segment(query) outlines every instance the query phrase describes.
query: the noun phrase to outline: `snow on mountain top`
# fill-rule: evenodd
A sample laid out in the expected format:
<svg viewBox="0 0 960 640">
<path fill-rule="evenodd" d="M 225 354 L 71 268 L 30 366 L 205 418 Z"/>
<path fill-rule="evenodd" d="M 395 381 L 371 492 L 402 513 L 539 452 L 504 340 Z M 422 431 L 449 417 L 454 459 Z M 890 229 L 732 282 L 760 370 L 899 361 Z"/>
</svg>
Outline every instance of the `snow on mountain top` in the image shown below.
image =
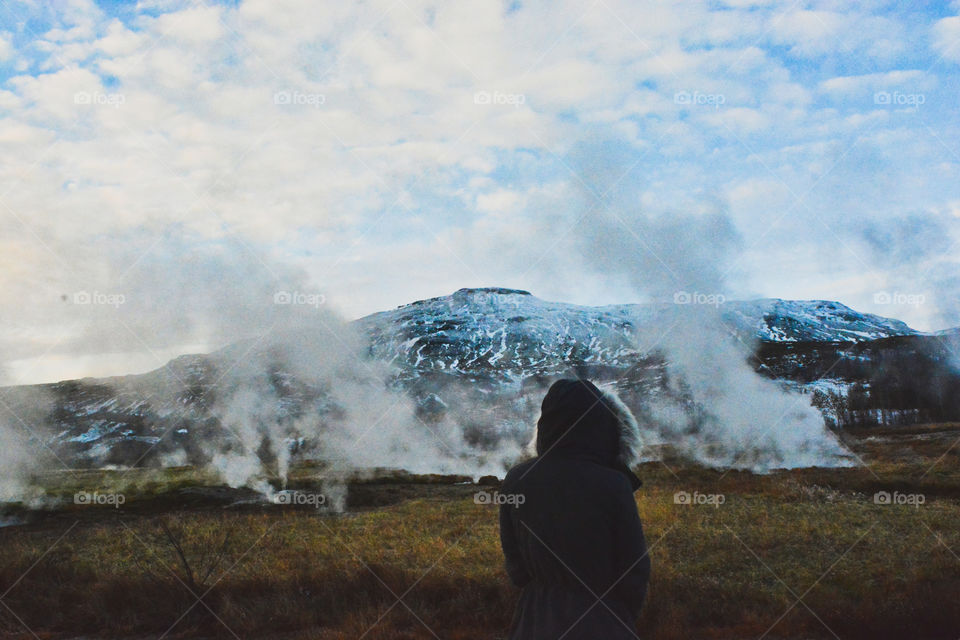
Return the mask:
<svg viewBox="0 0 960 640">
<path fill-rule="evenodd" d="M 871 314 L 860 313 L 839 302 L 823 300 L 782 300 L 775 297 L 750 301 L 732 301 L 724 304 L 724 315 L 726 320 L 737 323 L 744 328 L 754 327 L 760 339 L 771 341 L 851 341 L 855 342 L 899 335 L 915 335 L 919 333 L 901 321 Z"/>
<path fill-rule="evenodd" d="M 637 361 L 637 339 L 643 330 L 674 327 L 679 314 L 697 313 L 696 304 L 648 303 L 589 306 L 540 299 L 527 291 L 498 287 L 463 288 L 451 294 L 422 300 L 356 319 L 353 324 L 375 358 L 445 374 L 484 374 L 495 370 L 509 377 L 567 367 L 568 362 L 627 368 Z M 822 300 L 798 301 L 769 298 L 745 301 L 727 301 L 716 307 L 718 313 L 705 316 L 722 325 L 722 332 L 735 334 L 743 341 L 761 340 L 767 342 L 857 342 L 902 335 L 920 335 L 901 321 L 855 311 L 839 302 Z M 174 360 L 160 371 L 169 374 L 170 381 L 201 379 L 210 362 L 243 360 L 247 350 L 254 346 L 267 353 L 272 347 L 251 340 L 234 343 L 208 356 L 190 356 Z M 294 347 L 312 328 L 274 337 Z"/>
<path fill-rule="evenodd" d="M 577 336 L 572 327 L 616 326 L 623 329 L 655 324 L 677 311 L 678 306 L 668 303 L 649 303 L 588 306 L 542 300 L 523 290 L 490 287 L 461 289 L 450 295 L 414 302 L 389 311 L 373 314 L 357 321 L 362 326 L 368 327 L 385 322 L 402 326 L 417 326 L 423 329 L 449 329 L 448 322 L 471 322 L 479 326 L 521 325 L 536 332 L 551 329 L 589 340 L 589 335 Z M 779 342 L 810 341 L 860 341 L 899 335 L 914 335 L 918 333 L 901 321 L 858 312 L 838 302 L 823 300 L 787 300 L 768 298 L 748 301 L 727 301 L 719 306 L 721 321 L 746 337 Z"/>
<path fill-rule="evenodd" d="M 461 289 L 452 294 L 418 301 L 359 319 L 354 323 L 369 339 L 371 355 L 384 360 L 406 364 L 421 372 L 427 370 L 439 373 L 481 375 L 494 369 L 504 375 L 519 376 L 568 367 L 570 362 L 615 367 L 631 366 L 641 354 L 636 351 L 641 330 L 675 327 L 683 315 L 708 311 L 696 322 L 717 322 L 723 333 L 733 333 L 743 341 L 760 340 L 771 342 L 857 342 L 899 335 L 913 335 L 917 333 L 901 321 L 860 313 L 836 301 L 796 301 L 773 299 L 726 302 L 706 309 L 694 304 L 655 303 L 590 306 L 543 300 L 525 291 L 499 288 Z M 687 326 L 687 330 L 696 330 L 696 324 Z"/>
</svg>

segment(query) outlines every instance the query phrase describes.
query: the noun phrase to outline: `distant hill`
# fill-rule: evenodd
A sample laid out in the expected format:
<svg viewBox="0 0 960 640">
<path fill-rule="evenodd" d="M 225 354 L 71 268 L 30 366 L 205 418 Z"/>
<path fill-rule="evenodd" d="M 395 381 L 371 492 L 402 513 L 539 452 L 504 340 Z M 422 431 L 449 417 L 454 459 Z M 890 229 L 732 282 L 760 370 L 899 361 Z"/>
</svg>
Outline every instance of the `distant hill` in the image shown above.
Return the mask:
<svg viewBox="0 0 960 640">
<path fill-rule="evenodd" d="M 663 354 L 638 351 L 637 336 L 695 308 L 681 304 L 629 304 L 592 307 L 542 300 L 525 291 L 500 288 L 475 288 L 416 302 L 358 319 L 352 323 L 366 349 L 363 357 L 391 364 L 391 384 L 414 397 L 426 421 L 450 411 L 470 423 L 465 433 L 481 441 L 518 427 L 496 423 L 519 419 L 518 401 L 529 388 L 539 389 L 553 377 L 577 373 L 612 382 L 634 401 L 665 391 Z M 950 351 L 960 332 L 923 335 L 897 320 L 861 313 L 837 302 L 766 299 L 726 302 L 718 306 L 719 333 L 752 345 L 752 364 L 759 373 L 813 394 L 827 418 L 841 424 L 908 421 L 948 417 L 960 409 L 944 398 L 956 378 Z M 182 356 L 146 374 L 0 389 L 0 397 L 18 415 L 29 416 L 36 438 L 69 464 L 158 464 L 169 456 L 189 460 L 205 456 L 204 439 L 223 437 L 224 429 L 212 409 L 237 378 L 226 377 L 238 355 L 255 346 L 251 342 L 236 344 L 214 353 Z M 276 399 L 275 419 L 294 420 L 309 410 L 322 417 L 338 409 L 329 402 L 324 385 L 296 376 L 279 361 L 268 365 L 264 383 Z M 304 334 L 288 333 L 278 337 L 294 350 Z M 931 388 L 923 392 L 914 387 L 921 383 Z"/>
</svg>

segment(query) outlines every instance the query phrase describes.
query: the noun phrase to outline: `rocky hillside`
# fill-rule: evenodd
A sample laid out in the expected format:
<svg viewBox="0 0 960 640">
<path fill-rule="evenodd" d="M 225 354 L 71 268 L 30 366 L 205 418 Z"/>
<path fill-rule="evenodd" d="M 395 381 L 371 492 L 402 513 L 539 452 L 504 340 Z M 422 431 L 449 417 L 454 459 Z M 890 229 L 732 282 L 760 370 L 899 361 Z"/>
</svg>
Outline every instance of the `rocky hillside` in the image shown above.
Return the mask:
<svg viewBox="0 0 960 640">
<path fill-rule="evenodd" d="M 499 288 L 461 289 L 451 295 L 419 301 L 357 320 L 356 325 L 369 337 L 372 356 L 417 370 L 472 375 L 493 373 L 518 380 L 534 374 L 549 374 L 568 367 L 571 362 L 620 368 L 636 364 L 639 332 L 652 327 L 668 327 L 675 316 L 689 308 L 679 304 L 632 304 L 591 307 L 542 300 L 525 291 Z M 764 299 L 753 301 L 731 301 L 718 306 L 715 321 L 724 325 L 721 329 L 742 339 L 770 342 L 859 342 L 888 337 L 918 334 L 903 322 L 858 312 L 837 302 Z"/>
<path fill-rule="evenodd" d="M 633 304 L 590 307 L 542 300 L 524 291 L 499 288 L 462 289 L 450 295 L 419 301 L 359 319 L 352 323 L 366 352 L 357 355 L 390 364 L 391 385 L 415 397 L 425 419 L 446 412 L 455 388 L 459 414 L 471 413 L 478 425 L 495 419 L 497 406 L 516 406 L 528 386 L 540 389 L 552 376 L 578 373 L 616 383 L 635 397 L 663 392 L 664 360 L 657 351 L 643 352 L 640 337 L 683 315 L 704 311 L 691 304 Z M 223 377 L 234 369 L 234 356 L 247 347 L 238 344 L 212 354 L 183 356 L 148 374 L 0 389 L 0 397 L 17 416 L 27 416 L 34 438 L 43 440 L 42 446 L 71 464 L 137 464 L 183 460 L 202 454 L 202 441 L 223 436 L 223 425 L 212 409 L 226 394 L 236 393 L 237 376 Z M 725 303 L 709 311 L 721 334 L 754 346 L 753 364 L 758 372 L 801 388 L 831 390 L 842 396 L 855 384 L 868 384 L 899 353 L 935 360 L 940 356 L 933 341 L 945 342 L 950 336 L 923 336 L 899 321 L 859 312 L 836 302 L 765 299 Z M 294 420 L 310 411 L 321 417 L 338 409 L 327 402 L 324 382 L 300 378 L 279 360 L 263 360 L 262 382 L 275 404 L 269 419 Z M 282 337 L 296 350 L 297 334 Z"/>
</svg>

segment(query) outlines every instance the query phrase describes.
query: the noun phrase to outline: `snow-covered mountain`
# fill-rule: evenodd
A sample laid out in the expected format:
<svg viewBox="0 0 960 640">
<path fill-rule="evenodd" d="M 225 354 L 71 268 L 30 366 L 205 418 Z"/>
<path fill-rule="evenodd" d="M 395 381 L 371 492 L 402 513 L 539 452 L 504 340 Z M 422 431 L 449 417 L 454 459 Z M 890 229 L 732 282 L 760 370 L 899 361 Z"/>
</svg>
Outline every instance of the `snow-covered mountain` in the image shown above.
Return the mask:
<svg viewBox="0 0 960 640">
<path fill-rule="evenodd" d="M 542 300 L 525 291 L 499 288 L 462 289 L 450 295 L 418 301 L 389 311 L 372 314 L 356 321 L 357 326 L 369 336 L 373 356 L 422 371 L 474 374 L 495 372 L 519 378 L 536 373 L 548 372 L 572 362 L 617 367 L 635 364 L 640 331 L 653 327 L 669 327 L 677 316 L 693 308 L 678 304 L 629 304 L 592 307 Z M 774 342 L 857 342 L 918 333 L 900 321 L 857 312 L 841 303 L 825 301 L 792 301 L 764 299 L 752 301 L 732 301 L 718 305 L 716 321 L 723 324 L 722 330 L 736 334 L 741 339 Z"/>
<path fill-rule="evenodd" d="M 858 312 L 838 302 L 819 300 L 804 301 L 773 299 L 762 299 L 751 301 L 732 301 L 724 304 L 721 311 L 724 319 L 745 332 L 755 332 L 756 338 L 771 342 L 859 342 L 897 336 L 919 334 L 902 321 Z"/>
<path fill-rule="evenodd" d="M 868 375 L 874 345 L 898 340 L 929 339 L 899 321 L 861 313 L 835 302 L 768 299 L 725 303 L 709 310 L 681 304 L 631 304 L 591 307 L 543 300 L 524 291 L 499 288 L 478 288 L 420 301 L 358 319 L 351 324 L 367 352 L 359 355 L 390 363 L 395 377 L 391 384 L 414 397 L 427 413 L 446 407 L 445 393 L 456 394 L 459 410 L 474 406 L 486 411 L 499 403 L 517 403 L 527 384 L 540 385 L 552 376 L 574 372 L 613 382 L 637 397 L 662 390 L 663 361 L 655 349 L 645 353 L 639 337 L 687 315 L 706 311 L 722 332 L 756 347 L 756 370 L 803 386 L 838 377 L 848 384 Z M 223 437 L 223 428 L 213 408 L 236 385 L 235 364 L 250 345 L 239 343 L 212 354 L 183 356 L 148 374 L 0 389 L 0 398 L 18 415 L 28 415 L 49 448 L 65 461 L 130 464 L 177 453 L 198 454 L 202 439 Z M 309 407 L 317 416 L 336 409 L 326 403 L 324 384 L 299 378 L 290 368 L 261 356 L 258 363 L 265 368 L 257 384 L 266 385 L 278 409 L 273 415 L 295 419 Z M 294 351 L 301 337 L 294 333 L 280 337 Z M 480 430 L 493 413 L 470 417 Z"/>
</svg>

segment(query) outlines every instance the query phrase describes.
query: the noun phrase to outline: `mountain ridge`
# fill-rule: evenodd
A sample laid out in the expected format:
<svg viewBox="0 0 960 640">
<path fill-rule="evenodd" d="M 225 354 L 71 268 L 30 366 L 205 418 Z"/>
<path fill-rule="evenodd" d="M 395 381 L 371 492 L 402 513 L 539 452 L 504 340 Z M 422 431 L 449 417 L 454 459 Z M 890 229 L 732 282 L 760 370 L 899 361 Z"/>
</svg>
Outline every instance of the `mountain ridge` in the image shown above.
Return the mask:
<svg viewBox="0 0 960 640">
<path fill-rule="evenodd" d="M 589 306 L 543 300 L 524 290 L 481 286 L 414 302 L 352 320 L 346 326 L 356 331 L 345 357 L 334 350 L 343 348 L 321 325 L 270 337 L 278 342 L 238 341 L 211 353 L 182 355 L 149 372 L 135 375 L 69 380 L 43 385 L 0 388 L 0 399 L 31 422 L 45 427 L 44 446 L 76 464 L 142 464 L 144 459 L 185 461 L 206 460 L 208 440 L 231 440 L 229 420 L 244 419 L 244 410 L 224 417 L 223 405 L 248 384 L 272 405 L 257 404 L 255 420 L 289 422 L 313 415 L 318 430 L 341 409 L 330 399 L 328 378 L 338 379 L 324 361 L 342 358 L 347 370 L 362 359 L 388 364 L 380 369 L 388 386 L 412 398 L 423 419 L 444 415 L 460 421 L 465 437 L 478 442 L 520 432 L 545 384 L 558 376 L 582 375 L 613 384 L 639 407 L 648 398 L 668 392 L 666 363 L 654 340 L 643 341 L 645 333 L 661 334 L 680 318 L 696 317 L 698 323 L 711 322 L 717 339 L 736 338 L 748 348 L 740 351 L 757 373 L 811 394 L 818 390 L 845 390 L 874 374 L 874 362 L 883 362 L 893 350 L 909 358 L 926 353 L 942 338 L 924 335 L 898 320 L 862 313 L 835 301 L 797 301 L 769 298 L 709 305 L 666 303 Z M 699 330 L 702 324 L 683 324 L 676 332 Z M 255 353 L 249 365 L 241 363 L 249 353 Z M 320 333 L 329 341 L 316 344 Z"/>
<path fill-rule="evenodd" d="M 372 355 L 381 359 L 423 368 L 425 361 L 435 369 L 454 370 L 485 368 L 480 358 L 486 356 L 486 364 L 519 371 L 537 367 L 539 352 L 554 353 L 565 348 L 568 359 L 579 349 L 584 360 L 618 365 L 624 356 L 638 351 L 637 337 L 645 328 L 670 326 L 678 316 L 695 312 L 712 315 L 740 340 L 782 342 L 855 342 L 920 333 L 899 320 L 859 312 L 835 301 L 794 301 L 771 298 L 746 301 L 725 301 L 708 308 L 695 304 L 659 303 L 635 303 L 593 306 L 543 300 L 525 291 L 495 287 L 461 289 L 449 295 L 420 300 L 360 318 L 352 322 L 370 339 Z"/>
</svg>

